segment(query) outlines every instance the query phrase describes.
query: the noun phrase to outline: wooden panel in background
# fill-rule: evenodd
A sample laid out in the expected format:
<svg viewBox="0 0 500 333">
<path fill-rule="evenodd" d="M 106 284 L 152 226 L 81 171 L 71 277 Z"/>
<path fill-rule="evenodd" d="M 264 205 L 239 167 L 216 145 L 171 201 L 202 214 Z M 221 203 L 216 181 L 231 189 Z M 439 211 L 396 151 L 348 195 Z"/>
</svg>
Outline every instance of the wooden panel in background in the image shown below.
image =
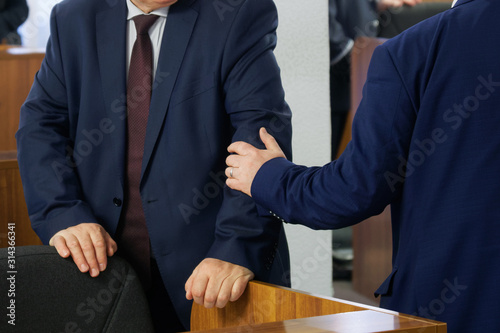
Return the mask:
<svg viewBox="0 0 500 333">
<path fill-rule="evenodd" d="M 392 269 L 392 245 L 391 220 L 390 207 L 387 207 L 382 214 L 372 217 L 353 227 L 353 249 L 354 257 L 353 264 L 352 281 L 353 289 L 375 302 L 379 302 L 380 298 L 375 298 L 374 293 L 375 291 L 389 275 Z"/>
<path fill-rule="evenodd" d="M 44 57 L 43 53 L 33 51 L 21 48 L 10 48 L 3 46 L 0 49 L 0 115 L 1 119 L 0 124 L 0 151 L 16 150 L 15 134 L 18 128 L 19 120 L 19 111 L 27 96 L 31 88 L 36 73 L 40 67 Z"/>
<path fill-rule="evenodd" d="M 31 227 L 26 205 L 20 176 L 17 163 L 15 152 L 0 152 L 0 248 L 8 247 L 7 232 L 8 234 L 8 224 L 13 223 L 15 227 L 15 240 L 16 246 L 35 245 L 41 245 L 42 243 Z"/>
</svg>

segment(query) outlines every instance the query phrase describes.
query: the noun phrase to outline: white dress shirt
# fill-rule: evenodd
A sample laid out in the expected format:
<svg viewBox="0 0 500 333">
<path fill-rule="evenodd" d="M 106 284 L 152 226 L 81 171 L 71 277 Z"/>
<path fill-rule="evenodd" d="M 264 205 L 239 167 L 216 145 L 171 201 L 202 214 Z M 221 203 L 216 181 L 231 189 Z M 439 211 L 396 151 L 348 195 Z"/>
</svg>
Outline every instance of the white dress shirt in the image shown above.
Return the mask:
<svg viewBox="0 0 500 333">
<path fill-rule="evenodd" d="M 141 15 L 148 15 L 153 14 L 159 16 L 157 20 L 149 30 L 149 34 L 152 42 L 153 56 L 153 81 L 155 76 L 159 57 L 160 50 L 167 18 L 170 7 L 165 7 L 155 10 L 148 14 L 145 13 L 133 4 L 131 0 L 127 0 L 128 13 L 127 20 L 127 79 L 129 70 L 133 46 L 137 38 L 137 34 L 135 24 L 132 19 L 136 16 Z"/>
</svg>

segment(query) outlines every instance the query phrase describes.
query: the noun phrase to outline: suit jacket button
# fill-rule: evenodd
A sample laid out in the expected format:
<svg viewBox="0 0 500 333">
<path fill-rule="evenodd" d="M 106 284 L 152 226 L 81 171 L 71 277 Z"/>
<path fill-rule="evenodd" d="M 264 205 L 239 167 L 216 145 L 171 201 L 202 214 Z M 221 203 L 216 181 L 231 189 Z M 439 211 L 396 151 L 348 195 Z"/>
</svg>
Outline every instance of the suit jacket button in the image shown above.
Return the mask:
<svg viewBox="0 0 500 333">
<path fill-rule="evenodd" d="M 114 198 L 113 200 L 113 204 L 117 207 L 121 207 L 122 205 L 122 200 L 118 198 Z"/>
</svg>

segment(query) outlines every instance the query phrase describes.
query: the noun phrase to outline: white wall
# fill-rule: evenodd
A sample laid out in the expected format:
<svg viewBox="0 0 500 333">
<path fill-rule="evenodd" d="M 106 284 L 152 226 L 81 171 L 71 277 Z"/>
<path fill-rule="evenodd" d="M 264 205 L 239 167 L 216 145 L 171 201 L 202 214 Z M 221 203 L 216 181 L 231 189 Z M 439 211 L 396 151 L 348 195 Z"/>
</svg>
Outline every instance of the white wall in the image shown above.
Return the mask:
<svg viewBox="0 0 500 333">
<path fill-rule="evenodd" d="M 276 55 L 282 71 L 282 77 L 287 101 L 290 105 L 293 115 L 294 136 L 293 141 L 294 163 L 310 166 L 327 164 L 330 160 L 330 132 L 329 52 L 328 29 L 328 0 L 307 1 L 301 0 L 275 0 L 279 12 L 280 24 L 278 30 L 278 44 Z M 292 261 L 292 287 L 312 293 L 331 296 L 333 292 L 332 283 L 332 248 L 331 231 L 318 232 L 299 226 L 287 225 L 286 230 L 289 241 Z"/>
<path fill-rule="evenodd" d="M 27 21 L 20 27 L 19 32 L 21 34 L 23 45 L 30 48 L 45 48 L 50 32 L 50 15 L 52 7 L 62 0 L 27 0 L 30 11 Z"/>
</svg>

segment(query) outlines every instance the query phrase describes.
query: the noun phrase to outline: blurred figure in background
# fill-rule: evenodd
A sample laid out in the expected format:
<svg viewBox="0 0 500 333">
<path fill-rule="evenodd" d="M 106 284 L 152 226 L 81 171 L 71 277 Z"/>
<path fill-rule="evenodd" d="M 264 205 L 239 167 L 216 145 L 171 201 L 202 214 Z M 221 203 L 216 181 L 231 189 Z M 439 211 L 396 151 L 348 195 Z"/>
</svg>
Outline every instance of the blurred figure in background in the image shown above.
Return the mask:
<svg viewBox="0 0 500 333">
<path fill-rule="evenodd" d="M 21 39 L 17 31 L 20 25 L 24 23 L 27 19 L 29 10 L 27 5 L 26 0 L 0 0 L 0 44 L 21 45 Z"/>
<path fill-rule="evenodd" d="M 339 145 L 341 140 L 345 123 L 346 117 L 350 108 L 350 57 L 355 39 L 362 36 L 371 37 L 377 37 L 379 24 L 378 17 L 380 12 L 403 6 L 414 6 L 423 0 L 329 0 L 330 40 L 330 72 L 331 106 L 332 130 L 332 160 L 337 157 Z"/>
</svg>

